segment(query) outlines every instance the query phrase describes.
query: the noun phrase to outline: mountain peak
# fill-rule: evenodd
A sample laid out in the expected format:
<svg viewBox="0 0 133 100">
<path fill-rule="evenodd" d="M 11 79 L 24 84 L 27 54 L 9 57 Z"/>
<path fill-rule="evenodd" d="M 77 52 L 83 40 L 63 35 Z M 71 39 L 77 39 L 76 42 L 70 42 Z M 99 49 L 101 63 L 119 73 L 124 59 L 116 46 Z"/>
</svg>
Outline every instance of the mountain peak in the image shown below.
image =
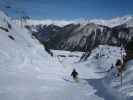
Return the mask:
<svg viewBox="0 0 133 100">
<path fill-rule="evenodd" d="M 131 22 L 130 21 L 133 20 L 133 16 L 123 16 L 123 17 L 117 17 L 112 19 L 104 20 L 104 19 L 95 19 L 88 21 L 93 23 L 101 25 L 108 26 L 108 27 L 115 27 L 115 26 L 119 26 L 119 25 L 126 24 L 127 26 L 130 25 L 128 24 L 129 22 L 129 21 L 131 26 L 133 26 L 133 23 L 132 23 L 132 25 L 131 25 Z M 133 22 L 133 21 L 132 21 Z"/>
<path fill-rule="evenodd" d="M 78 24 L 85 25 L 91 23 L 92 23 L 105 26 L 112 27 L 113 27 L 125 24 L 127 27 L 132 27 L 133 25 L 133 16 L 129 15 L 121 17 L 117 17 L 110 19 L 92 19 L 88 20 L 90 19 L 85 20 L 87 19 L 82 19 L 68 20 L 56 20 L 48 19 L 40 20 L 36 20 L 32 19 L 28 20 L 27 21 L 26 25 L 30 25 L 30 26 L 32 25 L 34 26 L 39 25 L 43 25 L 41 26 L 46 25 L 54 25 L 58 26 L 63 27 L 70 24 Z M 15 23 L 20 23 L 19 20 L 14 20 L 17 22 Z"/>
</svg>

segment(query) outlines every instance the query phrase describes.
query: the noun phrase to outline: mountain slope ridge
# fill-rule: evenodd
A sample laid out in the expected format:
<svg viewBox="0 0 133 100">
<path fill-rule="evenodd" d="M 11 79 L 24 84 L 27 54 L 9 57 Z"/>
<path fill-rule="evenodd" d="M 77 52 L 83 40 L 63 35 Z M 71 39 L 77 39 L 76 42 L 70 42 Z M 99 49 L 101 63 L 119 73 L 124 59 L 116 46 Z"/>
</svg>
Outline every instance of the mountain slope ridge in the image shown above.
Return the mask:
<svg viewBox="0 0 133 100">
<path fill-rule="evenodd" d="M 108 19 L 82 19 L 68 20 L 55 20 L 49 19 L 39 20 L 33 19 L 27 20 L 26 25 L 30 25 L 28 26 L 32 25 L 36 26 L 37 25 L 51 25 L 51 24 L 62 27 L 69 24 L 85 24 L 92 23 L 101 25 L 105 26 L 112 27 L 118 26 L 123 24 L 127 24 L 127 26 L 133 26 L 133 23 L 129 25 L 128 23 L 131 23 L 131 20 L 133 20 L 133 16 L 129 15 L 125 16 L 119 17 L 116 17 Z M 15 23 L 19 23 L 19 20 L 13 20 L 17 22 Z"/>
</svg>

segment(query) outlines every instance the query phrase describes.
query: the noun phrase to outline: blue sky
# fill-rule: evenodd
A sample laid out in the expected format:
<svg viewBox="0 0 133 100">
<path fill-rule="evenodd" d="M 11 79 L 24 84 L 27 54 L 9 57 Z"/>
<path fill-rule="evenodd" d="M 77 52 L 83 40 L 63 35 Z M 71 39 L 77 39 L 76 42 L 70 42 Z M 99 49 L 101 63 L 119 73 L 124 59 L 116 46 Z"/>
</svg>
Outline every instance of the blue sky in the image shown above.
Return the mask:
<svg viewBox="0 0 133 100">
<path fill-rule="evenodd" d="M 133 0 L 0 0 L 0 5 L 6 5 L 11 4 L 12 6 L 13 7 L 5 11 L 8 11 L 9 15 L 14 16 L 21 14 L 20 12 L 24 11 L 24 14 L 28 15 L 35 19 L 61 19 L 70 20 L 82 18 L 91 18 L 89 19 L 96 18 L 106 18 L 104 19 L 120 16 L 129 15 L 133 15 Z M 18 12 L 20 13 L 15 13 Z"/>
</svg>

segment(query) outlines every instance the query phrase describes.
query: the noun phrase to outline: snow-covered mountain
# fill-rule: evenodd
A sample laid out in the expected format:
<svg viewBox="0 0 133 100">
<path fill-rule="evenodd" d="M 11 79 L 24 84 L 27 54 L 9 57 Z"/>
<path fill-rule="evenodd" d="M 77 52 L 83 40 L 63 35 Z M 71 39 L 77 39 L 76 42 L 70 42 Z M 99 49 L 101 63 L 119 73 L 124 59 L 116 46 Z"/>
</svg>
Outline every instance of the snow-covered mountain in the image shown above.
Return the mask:
<svg viewBox="0 0 133 100">
<path fill-rule="evenodd" d="M 133 16 L 126 16 L 122 17 L 118 17 L 111 19 L 103 20 L 105 19 L 95 19 L 88 21 L 96 24 L 107 26 L 110 27 L 114 27 L 124 24 L 128 25 L 126 26 L 129 27 L 133 27 Z"/>
<path fill-rule="evenodd" d="M 118 46 L 122 45 L 126 45 L 126 43 L 132 39 L 133 35 L 133 17 L 131 16 L 126 16 L 122 17 L 118 17 L 110 20 L 89 20 L 85 21 L 85 20 L 76 21 L 76 20 L 72 22 L 73 21 L 69 21 L 67 22 L 69 23 L 63 22 L 65 24 L 61 24 L 62 21 L 55 21 L 55 23 L 51 19 L 49 24 L 46 19 L 46 21 L 39 22 L 38 20 L 35 25 L 33 20 L 33 26 L 32 24 L 32 19 L 28 25 L 28 20 L 26 26 L 26 27 L 31 30 L 36 37 L 42 42 L 47 42 L 47 46 L 48 44 L 49 48 L 56 49 L 72 50 L 85 51 L 93 49 L 94 47 L 99 45 L 100 44 L 116 45 Z M 52 23 L 53 22 L 53 25 Z"/>
<path fill-rule="evenodd" d="M 120 25 L 125 24 L 128 26 L 126 27 L 132 27 L 133 25 L 133 16 L 124 16 L 122 17 L 115 17 L 111 19 L 86 19 L 88 20 L 84 19 L 70 20 L 52 20 L 48 19 L 42 20 L 32 20 L 34 19 L 27 20 L 27 21 L 26 25 L 31 26 L 31 25 L 35 26 L 38 25 L 51 25 L 51 24 L 62 27 L 69 24 L 84 24 L 93 23 L 105 26 L 111 27 L 115 27 Z M 18 22 L 20 21 L 16 20 L 17 23 L 20 23 Z"/>
<path fill-rule="evenodd" d="M 41 26 L 36 26 L 37 31 L 34 31 L 33 28 L 29 27 L 30 30 L 33 31 L 34 35 L 42 42 L 47 42 L 48 47 L 54 49 L 59 49 L 70 50 L 75 51 L 73 50 L 82 51 L 86 51 L 90 50 L 94 48 L 100 44 L 116 45 L 117 46 L 126 45 L 128 41 L 132 40 L 133 36 L 133 27 L 126 27 L 125 25 L 121 25 L 116 27 L 111 28 L 106 26 L 96 24 L 92 23 L 87 23 L 89 24 L 70 24 L 63 27 L 55 26 L 56 25 L 51 25 L 45 26 L 47 25 Z"/>
<path fill-rule="evenodd" d="M 31 26 L 43 25 L 41 26 L 46 25 L 47 25 L 47 26 L 52 24 L 53 25 L 54 25 L 62 27 L 69 24 L 74 23 L 79 23 L 74 20 L 49 20 L 51 19 L 39 20 L 30 19 L 25 22 L 27 23 L 23 23 L 26 25 Z M 17 19 L 13 19 L 14 22 L 18 24 L 21 24 L 21 21 Z"/>
</svg>

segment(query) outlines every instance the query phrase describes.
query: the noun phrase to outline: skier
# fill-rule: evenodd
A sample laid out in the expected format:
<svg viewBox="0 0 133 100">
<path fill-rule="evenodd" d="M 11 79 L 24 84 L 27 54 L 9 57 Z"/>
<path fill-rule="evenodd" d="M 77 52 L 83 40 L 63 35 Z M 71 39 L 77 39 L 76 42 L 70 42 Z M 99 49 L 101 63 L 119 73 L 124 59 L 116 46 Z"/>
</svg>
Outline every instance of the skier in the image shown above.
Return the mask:
<svg viewBox="0 0 133 100">
<path fill-rule="evenodd" d="M 76 79 L 77 81 L 78 76 L 77 78 L 78 74 L 78 73 L 75 68 L 74 68 L 71 74 L 71 75 L 75 81 Z"/>
</svg>

